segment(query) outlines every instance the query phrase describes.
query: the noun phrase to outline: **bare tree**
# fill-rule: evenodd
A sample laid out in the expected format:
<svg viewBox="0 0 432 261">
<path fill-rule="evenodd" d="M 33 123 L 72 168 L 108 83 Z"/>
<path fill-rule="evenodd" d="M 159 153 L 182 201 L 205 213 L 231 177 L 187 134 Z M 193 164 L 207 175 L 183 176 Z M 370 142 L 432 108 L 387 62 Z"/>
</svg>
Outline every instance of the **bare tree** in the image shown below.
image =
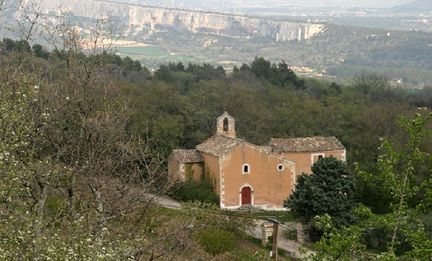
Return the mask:
<svg viewBox="0 0 432 261">
<path fill-rule="evenodd" d="M 18 118 L 3 118 L 0 114 L 0 145 L 5 140 L 3 136 L 11 134 L 11 129 L 5 129 L 4 122 L 12 122 L 11 128 L 25 129 L 20 138 L 26 144 L 13 150 L 14 157 L 21 168 L 18 183 L 13 186 L 18 188 L 16 198 L 25 205 L 30 218 L 21 218 L 23 227 L 31 224 L 34 240 L 30 241 L 32 248 L 27 252 L 30 258 L 32 253 L 36 256 L 45 250 L 43 237 L 44 229 L 52 218 L 47 212 L 47 200 L 57 197 L 64 198 L 67 206 L 55 216 L 54 222 L 69 227 L 86 219 L 78 233 L 89 233 L 92 240 L 96 240 L 97 251 L 103 252 L 104 241 L 109 233 L 114 233 L 121 238 L 130 238 L 136 234 L 144 234 L 138 228 L 140 224 L 150 222 L 154 225 L 160 217 L 151 214 L 154 198 L 170 189 L 166 179 L 165 159 L 153 150 L 155 144 L 130 135 L 127 131 L 131 110 L 127 98 L 122 95 L 115 77 L 113 77 L 104 62 L 104 52 L 109 52 L 112 42 L 112 28 L 108 21 L 98 21 L 89 35 L 82 35 L 78 27 L 66 20 L 50 30 L 51 42 L 55 49 L 52 55 L 58 56 L 56 67 L 63 68 L 67 76 L 54 79 L 45 73 L 46 67 L 34 67 L 30 70 L 14 61 L 13 54 L 8 54 L 8 62 L 1 68 L 0 87 L 2 91 L 0 102 L 0 108 L 7 108 L 8 112 L 18 111 L 23 114 Z M 183 249 L 192 229 L 175 222 L 170 233 L 160 231 L 164 234 L 141 250 L 143 255 L 162 258 L 173 253 L 173 249 L 159 250 L 161 241 L 181 239 L 178 243 L 173 244 L 172 248 Z M 27 24 L 23 39 L 30 40 L 38 26 L 39 10 L 33 6 L 31 13 L 23 17 Z M 111 225 L 111 221 L 134 217 L 133 221 L 118 231 Z M 13 213 L 6 199 L 4 203 L 0 202 L 0 212 L 5 209 Z M 23 102 L 21 111 L 14 109 L 18 101 Z M 4 185 L 9 184 L 3 180 L 0 174 L 0 183 Z M 4 96 L 6 89 L 10 91 L 10 96 Z M 15 143 L 11 135 L 11 146 Z"/>
<path fill-rule="evenodd" d="M 42 13 L 40 7 L 37 3 L 32 0 L 28 1 L 24 1 L 20 0 L 17 6 L 17 18 L 18 32 L 21 38 L 27 42 L 31 40 L 34 35 L 37 31 L 40 25 L 40 21 L 42 18 Z"/>
</svg>

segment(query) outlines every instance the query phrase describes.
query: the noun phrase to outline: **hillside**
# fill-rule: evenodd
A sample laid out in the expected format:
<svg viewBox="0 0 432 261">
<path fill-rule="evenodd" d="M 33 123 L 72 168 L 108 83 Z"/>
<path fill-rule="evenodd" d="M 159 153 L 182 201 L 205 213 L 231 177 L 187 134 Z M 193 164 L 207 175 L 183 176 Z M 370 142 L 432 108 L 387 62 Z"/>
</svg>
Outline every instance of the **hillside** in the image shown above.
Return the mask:
<svg viewBox="0 0 432 261">
<path fill-rule="evenodd" d="M 360 74 L 368 68 L 386 74 L 392 79 L 398 80 L 402 78 L 406 84 L 421 85 L 426 84 L 432 80 L 429 72 L 432 68 L 431 50 L 432 34 L 428 33 L 387 30 L 331 25 L 327 25 L 325 31 L 307 41 L 276 42 L 262 38 L 251 41 L 247 39 L 233 39 L 228 37 L 186 33 L 174 35 L 169 33 L 156 33 L 144 40 L 158 51 L 148 48 L 118 48 L 119 54 L 128 55 L 141 60 L 150 67 L 156 67 L 167 60 L 178 61 L 206 62 L 221 65 L 228 69 L 234 66 L 239 66 L 245 61 L 250 61 L 255 56 L 264 56 L 275 62 L 283 60 L 292 66 L 313 68 L 315 72 L 311 75 L 326 74 L 348 77 L 352 77 Z M 137 41 L 143 41 L 139 36 L 131 38 Z"/>
<path fill-rule="evenodd" d="M 0 260 L 7 260 L 244 260 L 267 260 L 269 248 L 263 248 L 244 233 L 248 229 L 256 229 L 251 216 L 232 212 L 221 212 L 214 197 L 218 182 L 211 180 L 197 182 L 173 183 L 167 173 L 167 159 L 172 150 L 178 148 L 192 148 L 214 134 L 216 117 L 223 111 L 229 111 L 236 119 L 236 132 L 239 138 L 264 146 L 271 137 L 336 136 L 346 148 L 346 163 L 330 157 L 324 159 L 343 167 L 343 172 L 322 160 L 331 175 L 336 174 L 335 180 L 347 180 L 351 185 L 334 186 L 317 179 L 328 195 L 336 195 L 339 200 L 334 201 L 318 193 L 322 191 L 304 182 L 306 176 L 299 176 L 299 184 L 305 184 L 314 191 L 314 198 L 302 197 L 307 203 L 323 206 L 312 217 L 322 215 L 331 231 L 313 246 L 317 255 L 326 256 L 318 260 L 335 260 L 342 252 L 346 260 L 356 260 L 357 250 L 332 245 L 346 238 L 361 246 L 362 255 L 369 256 L 373 253 L 387 253 L 392 232 L 381 227 L 384 219 L 386 228 L 394 226 L 395 217 L 408 222 L 401 232 L 411 231 L 420 235 L 409 239 L 409 245 L 395 248 L 402 261 L 413 256 L 421 260 L 430 253 L 432 230 L 429 207 L 432 190 L 430 180 L 432 139 L 426 133 L 432 128 L 426 117 L 432 119 L 431 89 L 409 91 L 391 87 L 385 78 L 374 75 L 361 77 L 349 85 L 297 77 L 285 63 L 274 64 L 260 57 L 228 74 L 223 68 L 210 65 L 174 63 L 161 66 L 152 74 L 137 61 L 101 51 L 86 55 L 88 51 L 80 48 L 86 39 L 69 42 L 75 31 L 66 31 L 66 49 L 50 51 L 35 42 L 4 40 L 0 42 L 0 236 Z M 405 172 L 407 168 L 414 187 L 407 192 L 406 211 L 393 212 L 394 192 L 400 187 L 396 177 L 388 182 L 382 180 Z M 155 205 L 157 196 L 178 194 L 179 189 L 183 200 L 199 200 L 206 203 L 184 203 L 180 210 L 167 211 Z M 348 230 L 331 226 L 335 208 L 347 216 Z M 350 189 L 349 210 L 332 202 L 349 202 L 342 190 Z M 405 149 L 407 135 L 399 124 L 404 123 L 413 134 Z M 292 214 L 283 211 L 276 218 L 291 218 Z M 291 238 L 296 237 L 296 229 L 283 236 Z M 397 239 L 407 239 L 406 234 L 397 234 Z M 267 211 L 264 217 L 276 217 Z M 249 175 L 266 175 L 265 171 Z M 254 156 L 244 161 L 260 159 Z M 330 204 L 320 204 L 322 198 Z M 333 234 L 339 238 L 327 240 Z M 400 153 L 392 149 L 404 148 Z M 315 164 L 317 170 L 326 169 Z M 339 233 L 357 233 L 351 236 Z M 410 150 L 415 154 L 405 156 Z M 391 191 L 386 184 L 394 186 Z"/>
<path fill-rule="evenodd" d="M 157 32 L 170 31 L 180 32 L 185 31 L 195 33 L 214 35 L 221 35 L 233 38 L 242 38 L 247 39 L 261 37 L 267 38 L 277 41 L 305 40 L 311 38 L 323 30 L 324 26 L 320 24 L 302 23 L 275 20 L 257 17 L 250 17 L 241 15 L 179 9 L 180 8 L 168 8 L 116 2 L 117 1 L 91 1 L 77 0 L 73 1 L 55 0 L 43 0 L 38 2 L 43 14 L 49 19 L 55 14 L 59 14 L 60 10 L 76 17 L 91 19 L 95 21 L 98 19 L 109 19 L 120 22 L 126 27 L 125 32 L 120 32 L 124 35 L 145 37 Z"/>
<path fill-rule="evenodd" d="M 395 6 L 395 7 L 391 9 L 396 12 L 403 13 L 408 13 L 412 12 L 419 13 L 429 13 L 429 15 L 432 11 L 432 2 L 428 0 L 414 0 L 411 2 L 406 4 Z"/>
<path fill-rule="evenodd" d="M 432 80 L 432 66 L 431 51 L 432 33 L 368 28 L 288 20 L 284 18 L 272 18 L 173 8 L 148 6 L 107 1 L 58 0 L 52 1 L 40 0 L 45 26 L 53 28 L 60 22 L 59 7 L 67 13 L 67 19 L 78 26 L 87 38 L 95 24 L 102 21 L 112 30 L 113 37 L 120 40 L 114 44 L 116 52 L 123 57 L 128 56 L 141 61 L 145 65 L 154 70 L 160 65 L 171 61 L 176 62 L 180 61 L 220 65 L 229 71 L 245 62 L 249 62 L 256 56 L 263 56 L 275 62 L 283 60 L 304 76 L 349 78 L 368 72 L 378 72 L 384 74 L 392 80 L 402 85 L 420 87 L 428 85 Z M 14 13 L 10 11 L 3 18 L 4 28 L 14 28 Z M 2 30 L 0 34 L 6 37 L 15 37 L 10 30 Z M 423 8 L 426 2 L 419 1 L 411 4 Z M 45 38 L 35 34 L 36 40 L 44 43 Z M 41 35 L 46 34 L 44 27 L 38 27 Z"/>
<path fill-rule="evenodd" d="M 368 67 L 373 70 L 387 74 L 390 78 L 395 79 L 398 77 L 406 83 L 423 84 L 427 84 L 431 80 L 425 72 L 432 70 L 431 56 L 432 52 L 432 34 L 428 33 L 359 28 L 359 27 L 332 26 L 327 30 L 325 34 L 319 36 L 311 42 L 311 47 L 319 51 L 320 54 L 325 55 L 322 60 L 328 62 L 326 68 L 338 75 L 338 69 L 346 70 L 353 69 L 347 76 L 352 76 L 362 72 Z M 332 60 L 332 56 L 339 61 Z"/>
</svg>

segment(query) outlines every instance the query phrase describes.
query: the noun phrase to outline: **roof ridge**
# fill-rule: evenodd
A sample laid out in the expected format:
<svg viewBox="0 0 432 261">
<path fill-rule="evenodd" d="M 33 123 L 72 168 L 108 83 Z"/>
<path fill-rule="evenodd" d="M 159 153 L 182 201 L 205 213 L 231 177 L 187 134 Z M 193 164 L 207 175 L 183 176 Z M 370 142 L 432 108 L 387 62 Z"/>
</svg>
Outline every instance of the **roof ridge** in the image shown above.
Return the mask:
<svg viewBox="0 0 432 261">
<path fill-rule="evenodd" d="M 271 138 L 269 143 L 275 151 L 282 152 L 311 152 L 326 151 L 346 149 L 345 148 L 342 143 L 338 140 L 336 136 L 315 136 L 311 137 L 307 137 L 287 138 Z"/>
<path fill-rule="evenodd" d="M 336 139 L 336 136 L 328 136 L 316 135 L 318 136 L 314 136 L 298 137 L 280 137 L 274 138 L 276 137 L 271 138 L 271 140 L 276 139 L 301 139 L 316 138 L 331 138 L 335 137 Z"/>
<path fill-rule="evenodd" d="M 213 155 L 220 156 L 241 144 L 245 143 L 249 143 L 247 141 L 237 138 L 229 137 L 222 135 L 213 135 L 200 144 L 196 146 L 196 149 L 201 152 L 208 153 Z"/>
<path fill-rule="evenodd" d="M 261 151 L 266 154 L 270 156 L 272 156 L 276 158 L 285 162 L 287 162 L 291 164 L 295 164 L 295 162 L 284 157 L 280 155 L 279 154 L 272 151 L 267 151 L 261 147 L 264 147 L 260 145 L 256 145 L 252 143 L 248 143 L 246 144 L 250 145 L 256 149 Z"/>
<path fill-rule="evenodd" d="M 201 155 L 197 149 L 174 149 L 170 155 L 169 158 L 175 159 L 176 160 L 182 163 L 194 163 L 203 162 L 203 159 Z"/>
</svg>

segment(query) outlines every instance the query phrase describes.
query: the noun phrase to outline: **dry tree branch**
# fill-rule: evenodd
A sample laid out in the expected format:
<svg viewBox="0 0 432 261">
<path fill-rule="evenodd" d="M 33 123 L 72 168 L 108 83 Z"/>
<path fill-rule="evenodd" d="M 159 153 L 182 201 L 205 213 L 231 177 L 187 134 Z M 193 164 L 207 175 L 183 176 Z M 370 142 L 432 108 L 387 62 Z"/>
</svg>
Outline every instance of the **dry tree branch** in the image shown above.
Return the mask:
<svg viewBox="0 0 432 261">
<path fill-rule="evenodd" d="M 17 24 L 18 24 L 20 37 L 27 42 L 30 41 L 33 36 L 37 30 L 39 25 L 42 18 L 42 13 L 38 4 L 32 1 L 19 1 L 18 9 Z"/>
</svg>

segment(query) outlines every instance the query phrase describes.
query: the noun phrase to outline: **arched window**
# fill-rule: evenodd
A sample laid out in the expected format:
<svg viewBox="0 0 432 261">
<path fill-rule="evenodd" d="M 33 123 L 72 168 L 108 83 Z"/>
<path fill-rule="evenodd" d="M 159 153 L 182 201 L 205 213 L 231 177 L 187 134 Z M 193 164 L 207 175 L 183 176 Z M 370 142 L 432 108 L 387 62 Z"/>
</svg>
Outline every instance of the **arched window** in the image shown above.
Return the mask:
<svg viewBox="0 0 432 261">
<path fill-rule="evenodd" d="M 250 174 L 250 165 L 248 164 L 244 164 L 242 167 L 242 174 Z"/>
<path fill-rule="evenodd" d="M 228 118 L 225 118 L 223 121 L 223 130 L 224 132 L 228 132 L 229 130 L 229 122 Z"/>
</svg>

